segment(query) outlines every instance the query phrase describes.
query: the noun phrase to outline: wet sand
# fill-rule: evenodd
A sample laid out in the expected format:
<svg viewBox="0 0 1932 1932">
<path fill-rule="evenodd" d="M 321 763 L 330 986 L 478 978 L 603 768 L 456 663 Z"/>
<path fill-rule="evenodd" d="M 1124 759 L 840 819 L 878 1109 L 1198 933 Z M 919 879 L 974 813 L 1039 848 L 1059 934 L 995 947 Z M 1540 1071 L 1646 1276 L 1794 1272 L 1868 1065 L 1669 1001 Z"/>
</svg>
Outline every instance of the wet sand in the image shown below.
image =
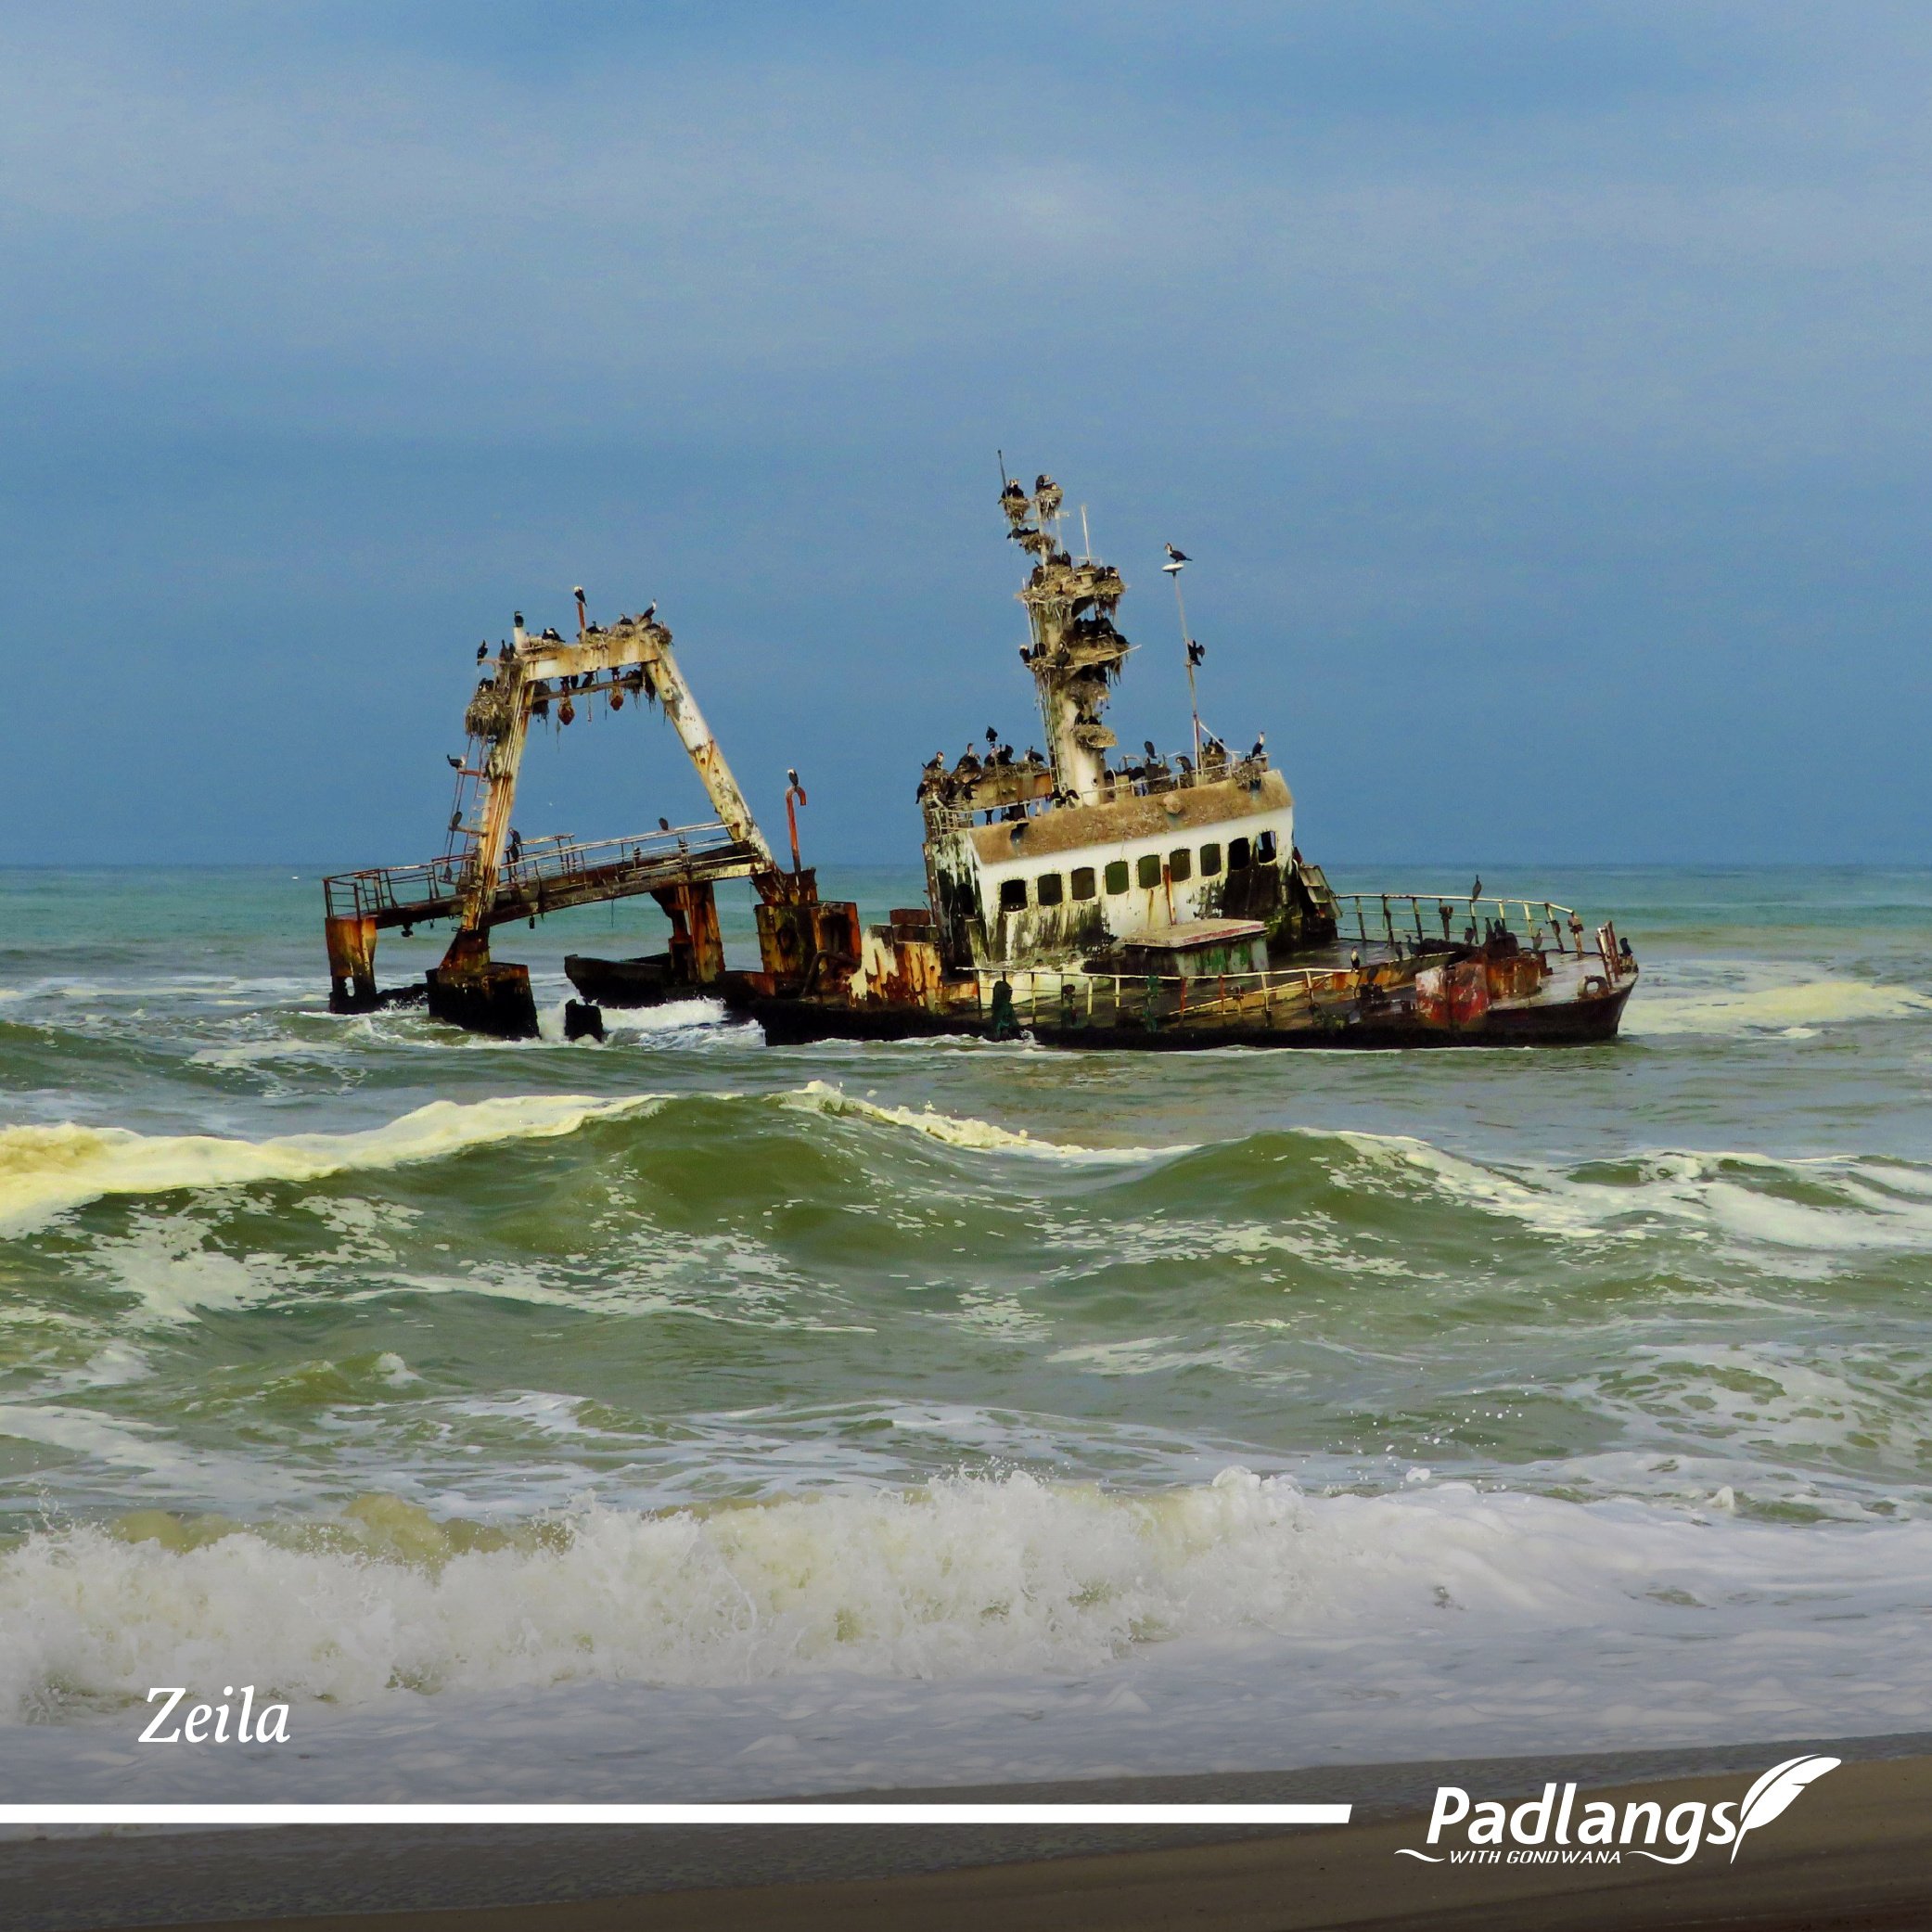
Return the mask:
<svg viewBox="0 0 1932 1932">
<path fill-rule="evenodd" d="M 1495 1927 L 1500 1932 L 1619 1932 L 1628 1927 L 1889 1928 L 1932 1925 L 1932 1737 L 1797 1741 L 1709 1750 L 1343 1768 L 1289 1773 L 1130 1780 L 899 1797 L 1249 1801 L 1349 1798 L 1358 1808 L 1350 1825 L 1332 1828 L 768 1827 L 288 1828 L 30 1841 L 0 1845 L 0 1920 L 13 1932 L 87 1932 L 111 1926 L 276 1927 L 276 1932 L 745 1932 L 773 1926 L 863 1932 L 917 1924 L 921 1932 L 1049 1932 L 1049 1928 L 1228 1928 L 1228 1932 L 1312 1932 L 1312 1928 Z M 1628 1858 L 1619 1866 L 1436 1866 L 1396 1855 L 1398 1847 L 1421 1845 L 1427 1805 L 1439 1782 L 1516 1800 L 1568 1779 L 1613 1799 L 1734 1800 L 1759 1771 L 1811 1747 L 1847 1759 L 1730 1857 L 1709 1849 L 1681 1869 Z"/>
</svg>

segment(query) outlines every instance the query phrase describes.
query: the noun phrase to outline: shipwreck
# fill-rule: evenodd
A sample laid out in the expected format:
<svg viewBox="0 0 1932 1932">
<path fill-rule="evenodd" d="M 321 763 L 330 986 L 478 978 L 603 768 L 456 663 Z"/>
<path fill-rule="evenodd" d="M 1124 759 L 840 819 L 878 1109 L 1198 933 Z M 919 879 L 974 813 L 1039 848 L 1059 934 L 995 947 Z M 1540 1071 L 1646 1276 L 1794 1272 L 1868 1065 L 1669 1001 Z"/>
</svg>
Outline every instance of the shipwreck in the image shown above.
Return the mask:
<svg viewBox="0 0 1932 1932">
<path fill-rule="evenodd" d="M 476 687 L 443 855 L 423 864 L 346 875 L 326 881 L 332 1004 L 345 1011 L 383 1003 L 372 964 L 379 929 L 450 918 L 456 934 L 421 994 L 435 1017 L 494 1032 L 534 1032 L 537 1019 L 526 969 L 490 958 L 492 927 L 583 903 L 650 891 L 672 922 L 669 948 L 644 959 L 569 958 L 571 1031 L 601 1033 L 601 1009 L 703 992 L 759 1023 L 773 1044 L 960 1034 L 1072 1048 L 1168 1050 L 1222 1046 L 1410 1047 L 1582 1044 L 1612 1039 L 1640 971 L 1628 940 L 1550 900 L 1392 890 L 1337 893 L 1295 842 L 1295 799 L 1260 737 L 1235 752 L 1192 710 L 1187 748 L 1124 755 L 1104 715 L 1134 647 L 1116 622 L 1127 588 L 1118 569 L 1067 544 L 1063 492 L 1043 474 L 1030 490 L 1008 479 L 999 498 L 1009 537 L 1030 560 L 1019 592 L 1028 634 L 1019 653 L 1037 697 L 1043 746 L 1017 753 L 992 729 L 953 760 L 936 755 L 917 777 L 928 900 L 868 925 L 853 902 L 822 899 L 792 834 L 790 868 L 774 860 L 691 695 L 654 609 L 605 630 L 589 621 L 580 590 L 576 639 L 517 629 Z M 676 728 L 717 812 L 716 822 L 621 839 L 523 848 L 508 828 L 518 763 L 532 719 L 628 698 L 658 708 Z M 759 968 L 726 966 L 713 887 L 748 878 L 756 895 Z M 1171 544 L 1163 569 L 1173 579 L 1190 695 L 1203 650 L 1188 633 L 1179 579 L 1189 559 Z M 787 812 L 804 793 L 791 773 Z"/>
</svg>

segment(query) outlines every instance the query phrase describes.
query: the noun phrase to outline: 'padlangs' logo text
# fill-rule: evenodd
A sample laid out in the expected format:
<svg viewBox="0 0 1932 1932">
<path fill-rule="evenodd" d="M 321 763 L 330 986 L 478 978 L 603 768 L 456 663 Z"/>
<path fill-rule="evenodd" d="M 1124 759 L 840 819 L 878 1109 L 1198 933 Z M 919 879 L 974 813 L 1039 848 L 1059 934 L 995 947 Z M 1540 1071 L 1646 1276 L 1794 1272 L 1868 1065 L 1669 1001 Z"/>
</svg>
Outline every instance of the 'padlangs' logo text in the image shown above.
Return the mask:
<svg viewBox="0 0 1932 1932">
<path fill-rule="evenodd" d="M 1427 1836 L 1429 1851 L 1400 1847 L 1398 1854 L 1434 1862 L 1498 1864 L 1620 1862 L 1624 1852 L 1670 1865 L 1685 1863 L 1705 1846 L 1728 1847 L 1734 1861 L 1746 1834 L 1779 1817 L 1810 1784 L 1841 1763 L 1836 1758 L 1806 1755 L 1777 1764 L 1757 1780 L 1739 1802 L 1683 1801 L 1667 1810 L 1661 1801 L 1586 1800 L 1579 1810 L 1577 1785 L 1546 1784 L 1541 1797 L 1511 1808 L 1498 1801 L 1473 1802 L 1467 1790 L 1452 1785 L 1439 1787 Z M 1443 1835 L 1460 1825 L 1463 1844 Z"/>
</svg>

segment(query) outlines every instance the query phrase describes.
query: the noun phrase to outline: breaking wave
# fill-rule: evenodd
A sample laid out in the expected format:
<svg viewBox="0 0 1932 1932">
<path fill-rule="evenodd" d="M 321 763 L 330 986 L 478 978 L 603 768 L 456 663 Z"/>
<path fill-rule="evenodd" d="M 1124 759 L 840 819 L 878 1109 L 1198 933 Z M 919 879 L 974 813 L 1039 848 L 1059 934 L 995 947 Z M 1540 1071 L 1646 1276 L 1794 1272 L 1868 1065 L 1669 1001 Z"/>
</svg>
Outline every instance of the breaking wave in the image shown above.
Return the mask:
<svg viewBox="0 0 1932 1932">
<path fill-rule="evenodd" d="M 1710 1601 L 1720 1578 L 1730 1615 L 1787 1590 L 1798 1557 L 1831 1563 L 1838 1611 L 1862 1590 L 1932 1584 L 1932 1524 L 1814 1529 L 1815 1547 L 1794 1553 L 1787 1529 L 1708 1514 L 1478 1493 L 1460 1484 L 1399 1495 L 1309 1497 L 1288 1481 L 1230 1468 L 1209 1485 L 1135 1497 L 1046 1485 L 1024 1474 L 644 1516 L 597 1511 L 512 1529 L 440 1521 L 392 1497 L 365 1497 L 328 1522 L 248 1528 L 148 1514 L 116 1526 L 35 1532 L 0 1558 L 0 1713 L 32 1721 L 62 1704 L 137 1701 L 159 1682 L 220 1688 L 242 1668 L 281 1697 L 359 1703 L 390 1691 L 494 1691 L 584 1680 L 725 1685 L 831 1670 L 902 1680 L 1094 1670 L 1152 1644 L 1254 1631 L 1320 1635 L 1465 1610 L 1504 1629 L 1642 1620 L 1631 1577 L 1681 1624 L 1678 1598 Z"/>
<path fill-rule="evenodd" d="M 1531 1164 L 1487 1165 L 1410 1137 L 1346 1132 L 1332 1137 L 1357 1151 L 1360 1162 L 1336 1174 L 1343 1186 L 1402 1189 L 1419 1180 L 1434 1191 L 1555 1237 L 1640 1240 L 1672 1226 L 1698 1235 L 1812 1253 L 1932 1247 L 1932 1169 L 1897 1158 L 1844 1155 L 1783 1158 L 1744 1152 L 1668 1150 L 1565 1168 Z"/>
<path fill-rule="evenodd" d="M 283 1136 L 256 1141 L 205 1135 L 147 1135 L 128 1130 L 68 1123 L 0 1128 L 0 1234 L 19 1235 L 70 1209 L 107 1196 L 136 1196 L 275 1182 L 307 1183 L 351 1171 L 380 1170 L 436 1160 L 499 1143 L 567 1136 L 592 1121 L 656 1112 L 672 1104 L 768 1102 L 783 1108 L 911 1132 L 961 1150 L 1100 1164 L 1143 1161 L 1187 1152 L 1189 1148 L 1087 1147 L 1054 1142 L 966 1116 L 874 1104 L 816 1080 L 803 1088 L 760 1097 L 724 1092 L 672 1096 L 659 1092 L 603 1100 L 582 1095 L 518 1095 L 464 1103 L 434 1101 L 378 1128 L 358 1132 Z"/>
<path fill-rule="evenodd" d="M 347 1171 L 391 1168 L 444 1158 L 495 1142 L 565 1135 L 590 1120 L 656 1108 L 662 1096 L 648 1094 L 605 1101 L 572 1095 L 523 1095 L 463 1103 L 434 1101 L 373 1131 L 286 1136 L 256 1141 L 203 1135 L 149 1136 L 127 1130 L 74 1124 L 22 1125 L 0 1130 L 0 1231 L 18 1235 L 67 1209 L 109 1195 L 143 1195 L 277 1181 L 310 1182 Z"/>
<path fill-rule="evenodd" d="M 970 1151 L 1013 1153 L 1087 1164 L 1136 1163 L 1183 1155 L 1196 1151 L 1190 1143 L 1160 1147 L 1120 1146 L 1098 1147 L 1057 1143 L 973 1118 L 944 1114 L 928 1106 L 923 1109 L 882 1105 L 848 1095 L 839 1087 L 814 1080 L 800 1089 L 776 1096 L 780 1104 L 838 1119 L 850 1119 L 908 1129 L 929 1139 Z"/>
</svg>

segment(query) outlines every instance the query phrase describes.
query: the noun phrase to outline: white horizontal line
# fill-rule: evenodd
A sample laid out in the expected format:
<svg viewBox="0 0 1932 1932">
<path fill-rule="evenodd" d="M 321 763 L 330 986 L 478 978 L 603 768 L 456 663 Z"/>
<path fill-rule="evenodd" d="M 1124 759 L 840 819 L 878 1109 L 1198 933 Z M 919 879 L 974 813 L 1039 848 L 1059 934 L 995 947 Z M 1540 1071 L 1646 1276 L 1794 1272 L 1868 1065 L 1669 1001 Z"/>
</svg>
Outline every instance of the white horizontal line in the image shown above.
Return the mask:
<svg viewBox="0 0 1932 1932">
<path fill-rule="evenodd" d="M 892 1803 L 779 1802 L 775 1803 L 579 1804 L 441 1803 L 429 1804 L 0 1804 L 0 1825 L 115 1825 L 608 1824 L 670 1825 L 987 1824 L 992 1825 L 1339 1825 L 1350 1821 L 1349 1803 L 1129 1803 L 975 1802 Z"/>
</svg>

